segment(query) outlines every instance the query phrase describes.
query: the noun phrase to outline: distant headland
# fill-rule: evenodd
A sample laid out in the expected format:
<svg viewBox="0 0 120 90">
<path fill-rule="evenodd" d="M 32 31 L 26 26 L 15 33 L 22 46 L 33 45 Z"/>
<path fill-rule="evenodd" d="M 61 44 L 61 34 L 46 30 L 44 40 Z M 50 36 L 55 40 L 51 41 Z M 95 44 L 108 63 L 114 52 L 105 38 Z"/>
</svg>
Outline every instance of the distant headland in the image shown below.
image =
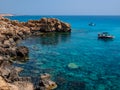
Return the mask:
<svg viewBox="0 0 120 90">
<path fill-rule="evenodd" d="M 15 16 L 12 14 L 8 14 L 0 13 L 0 17 L 5 16 Z"/>
</svg>

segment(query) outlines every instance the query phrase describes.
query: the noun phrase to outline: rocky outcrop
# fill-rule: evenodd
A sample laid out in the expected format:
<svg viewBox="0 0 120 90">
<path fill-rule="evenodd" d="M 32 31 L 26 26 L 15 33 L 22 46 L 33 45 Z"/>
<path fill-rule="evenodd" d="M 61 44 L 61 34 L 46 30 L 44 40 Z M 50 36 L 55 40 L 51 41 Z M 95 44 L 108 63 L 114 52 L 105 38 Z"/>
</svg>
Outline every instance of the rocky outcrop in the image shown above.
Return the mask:
<svg viewBox="0 0 120 90">
<path fill-rule="evenodd" d="M 32 35 L 39 35 L 43 34 L 47 32 L 70 32 L 71 30 L 71 29 L 70 25 L 59 20 L 54 18 L 43 18 L 39 20 L 31 20 L 27 22 L 20 22 L 16 20 L 13 21 L 6 18 L 4 18 L 0 16 L 0 90 L 36 90 L 49 90 L 53 89 L 57 87 L 57 84 L 54 82 L 50 80 L 50 75 L 48 74 L 43 74 L 41 75 L 38 87 L 35 87 L 31 82 L 30 78 L 28 77 L 20 77 L 19 75 L 19 71 L 20 73 L 22 69 L 17 67 L 14 67 L 12 64 L 11 59 L 15 59 L 18 58 L 26 59 L 27 56 L 28 58 L 29 53 L 29 49 L 25 46 L 17 46 L 17 42 L 20 40 L 22 40 Z"/>
<path fill-rule="evenodd" d="M 33 84 L 29 82 L 21 81 L 23 82 L 19 81 L 13 83 L 9 83 L 5 81 L 3 77 L 0 76 L 0 90 L 34 90 Z"/>
<path fill-rule="evenodd" d="M 23 46 L 19 46 L 18 48 L 17 46 L 16 53 L 17 57 L 24 57 L 28 56 L 29 51 L 27 47 Z"/>
<path fill-rule="evenodd" d="M 6 59 L 2 60 L 4 58 L 0 58 L 0 90 L 51 90 L 56 88 L 57 86 L 57 84 L 51 80 L 50 79 L 51 76 L 50 75 L 45 73 L 46 74 L 43 74 L 40 76 L 39 85 L 36 86 L 35 87 L 31 81 L 31 78 L 29 77 L 20 77 L 19 74 L 23 69 L 19 67 L 14 67 L 10 61 Z"/>
<path fill-rule="evenodd" d="M 23 69 L 19 67 L 14 67 L 10 61 L 6 59 L 7 60 L 1 60 L 0 63 L 0 90 L 33 90 L 33 85 L 30 81 L 30 78 L 28 77 L 20 77 L 19 75 L 19 71 L 20 73 Z"/>
<path fill-rule="evenodd" d="M 51 75 L 46 73 L 42 74 L 41 73 L 39 84 L 37 88 L 35 89 L 40 90 L 52 90 L 56 88 L 57 88 L 57 84 L 50 79 L 51 77 Z"/>
<path fill-rule="evenodd" d="M 71 30 L 71 28 L 69 24 L 67 23 L 61 22 L 60 20 L 53 18 L 43 18 L 40 20 L 31 20 L 26 23 L 25 22 L 25 26 L 30 27 L 32 32 L 33 32 L 33 33 L 38 31 L 39 32 L 70 32 Z"/>
<path fill-rule="evenodd" d="M 0 90 L 10 90 L 9 86 L 8 85 L 4 79 L 0 76 Z"/>
<path fill-rule="evenodd" d="M 3 56 L 15 57 L 13 58 L 18 57 L 24 57 L 28 56 L 29 51 L 28 51 L 27 47 L 23 47 L 21 48 L 22 47 L 17 47 L 17 41 L 20 40 L 24 39 L 25 38 L 31 34 L 30 32 L 30 28 L 27 27 L 21 24 L 20 22 L 16 21 L 12 21 L 6 18 L 2 18 L 4 17 L 0 18 L 0 55 Z"/>
<path fill-rule="evenodd" d="M 29 52 L 29 51 L 26 47 L 22 48 L 24 47 L 17 47 L 17 42 L 18 40 L 22 40 L 29 36 L 34 35 L 40 35 L 45 33 L 46 32 L 70 32 L 71 30 L 70 25 L 67 23 L 65 23 L 57 19 L 53 18 L 43 18 L 39 20 L 31 20 L 27 22 L 20 22 L 16 20 L 13 20 L 13 21 L 6 18 L 1 17 L 0 20 L 0 55 L 4 56 L 5 55 L 9 55 L 11 57 L 27 57 Z"/>
</svg>

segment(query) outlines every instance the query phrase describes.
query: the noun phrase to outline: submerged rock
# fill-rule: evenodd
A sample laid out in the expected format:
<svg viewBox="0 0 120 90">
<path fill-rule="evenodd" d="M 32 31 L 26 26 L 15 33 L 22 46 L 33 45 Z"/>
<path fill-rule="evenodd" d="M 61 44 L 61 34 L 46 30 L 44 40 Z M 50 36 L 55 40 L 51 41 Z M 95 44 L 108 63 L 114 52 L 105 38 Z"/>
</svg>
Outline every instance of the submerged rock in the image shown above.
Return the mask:
<svg viewBox="0 0 120 90">
<path fill-rule="evenodd" d="M 76 64 L 74 63 L 73 63 L 69 63 L 68 66 L 68 68 L 72 69 L 76 69 L 80 67 Z"/>
<path fill-rule="evenodd" d="M 106 90 L 105 87 L 105 85 L 101 84 L 99 84 L 97 90 Z"/>
</svg>

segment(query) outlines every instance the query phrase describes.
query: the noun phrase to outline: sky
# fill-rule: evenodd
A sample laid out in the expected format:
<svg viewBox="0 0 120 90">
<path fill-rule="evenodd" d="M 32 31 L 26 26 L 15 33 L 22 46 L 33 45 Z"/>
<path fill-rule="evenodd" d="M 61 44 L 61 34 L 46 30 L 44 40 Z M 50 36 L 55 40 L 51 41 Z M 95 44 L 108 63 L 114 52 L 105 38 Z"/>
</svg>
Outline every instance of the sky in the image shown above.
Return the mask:
<svg viewBox="0 0 120 90">
<path fill-rule="evenodd" d="M 120 15 L 120 0 L 0 0 L 0 13 L 7 13 L 19 15 Z"/>
</svg>

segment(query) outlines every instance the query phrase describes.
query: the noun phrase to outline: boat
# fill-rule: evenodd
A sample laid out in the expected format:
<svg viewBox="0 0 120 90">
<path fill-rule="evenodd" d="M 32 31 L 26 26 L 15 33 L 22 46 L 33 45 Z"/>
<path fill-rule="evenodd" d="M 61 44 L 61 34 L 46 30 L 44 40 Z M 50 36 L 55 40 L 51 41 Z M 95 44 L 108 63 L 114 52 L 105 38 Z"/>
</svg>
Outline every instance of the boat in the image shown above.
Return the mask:
<svg viewBox="0 0 120 90">
<path fill-rule="evenodd" d="M 99 33 L 98 36 L 98 38 L 105 39 L 109 38 L 107 39 L 113 39 L 114 37 L 115 36 L 111 35 L 107 32 L 102 32 L 104 33 Z"/>
<path fill-rule="evenodd" d="M 96 26 L 96 24 L 91 22 L 92 23 L 87 24 L 90 26 Z"/>
</svg>

